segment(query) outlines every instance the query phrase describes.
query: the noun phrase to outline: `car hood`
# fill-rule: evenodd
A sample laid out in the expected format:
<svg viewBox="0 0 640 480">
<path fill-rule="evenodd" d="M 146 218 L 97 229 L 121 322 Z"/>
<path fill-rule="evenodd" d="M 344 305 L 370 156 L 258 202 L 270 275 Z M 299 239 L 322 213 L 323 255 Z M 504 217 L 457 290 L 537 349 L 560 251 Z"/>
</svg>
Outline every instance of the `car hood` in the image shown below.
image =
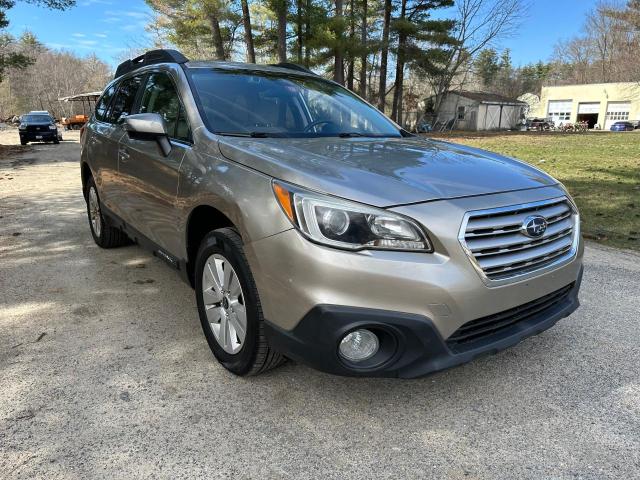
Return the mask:
<svg viewBox="0 0 640 480">
<path fill-rule="evenodd" d="M 474 148 L 416 137 L 379 139 L 375 138 L 306 138 L 302 139 L 222 137 L 219 141 L 220 151 L 225 157 L 276 178 L 318 191 L 376 206 L 384 207 L 442 199 L 479 195 L 542 187 L 557 184 L 555 180 L 541 171 L 519 161 Z"/>
</svg>

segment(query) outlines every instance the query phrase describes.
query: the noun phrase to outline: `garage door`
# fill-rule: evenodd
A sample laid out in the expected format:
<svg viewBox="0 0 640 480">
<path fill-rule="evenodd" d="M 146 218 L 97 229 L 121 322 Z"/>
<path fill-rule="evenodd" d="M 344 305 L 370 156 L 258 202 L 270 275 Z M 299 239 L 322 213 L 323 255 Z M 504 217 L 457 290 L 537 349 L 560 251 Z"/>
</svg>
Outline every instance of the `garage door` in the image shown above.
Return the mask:
<svg viewBox="0 0 640 480">
<path fill-rule="evenodd" d="M 605 125 L 605 129 L 608 130 L 612 124 L 618 121 L 629 121 L 630 102 L 608 102 L 607 109 Z"/>
<path fill-rule="evenodd" d="M 572 108 L 572 100 L 557 100 L 549 101 L 548 108 L 548 113 L 547 117 L 549 118 L 557 125 L 561 123 L 566 123 L 570 120 Z"/>
<path fill-rule="evenodd" d="M 599 114 L 600 104 L 599 102 L 588 102 L 586 103 L 579 103 L 578 110 L 578 114 Z"/>
</svg>

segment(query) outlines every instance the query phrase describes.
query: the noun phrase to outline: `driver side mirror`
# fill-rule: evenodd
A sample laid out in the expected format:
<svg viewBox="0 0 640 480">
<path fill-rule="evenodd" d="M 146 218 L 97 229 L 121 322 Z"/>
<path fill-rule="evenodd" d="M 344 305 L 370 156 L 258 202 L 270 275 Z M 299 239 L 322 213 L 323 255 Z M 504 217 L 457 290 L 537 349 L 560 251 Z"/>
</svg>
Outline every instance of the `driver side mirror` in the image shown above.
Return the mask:
<svg viewBox="0 0 640 480">
<path fill-rule="evenodd" d="M 133 139 L 142 140 L 156 141 L 164 156 L 168 156 L 172 148 L 169 139 L 164 119 L 160 114 L 154 113 L 140 113 L 124 117 L 124 127 L 127 132 L 129 137 Z"/>
</svg>

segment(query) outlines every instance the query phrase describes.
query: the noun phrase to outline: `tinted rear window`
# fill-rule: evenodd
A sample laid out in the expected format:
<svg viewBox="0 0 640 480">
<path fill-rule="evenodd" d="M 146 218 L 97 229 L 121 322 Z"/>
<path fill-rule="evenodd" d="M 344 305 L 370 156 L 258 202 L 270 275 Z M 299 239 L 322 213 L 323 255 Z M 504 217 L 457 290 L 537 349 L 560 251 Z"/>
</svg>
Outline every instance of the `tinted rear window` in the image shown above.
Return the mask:
<svg viewBox="0 0 640 480">
<path fill-rule="evenodd" d="M 138 76 L 122 81 L 112 105 L 109 114 L 109 122 L 114 123 L 119 120 L 122 115 L 127 115 L 131 114 L 134 103 L 141 81 L 142 77 Z"/>
<path fill-rule="evenodd" d="M 103 94 L 96 106 L 95 111 L 95 115 L 96 119 L 102 121 L 107 121 L 106 117 L 108 108 L 110 104 L 116 89 L 116 85 L 111 85 Z"/>
</svg>

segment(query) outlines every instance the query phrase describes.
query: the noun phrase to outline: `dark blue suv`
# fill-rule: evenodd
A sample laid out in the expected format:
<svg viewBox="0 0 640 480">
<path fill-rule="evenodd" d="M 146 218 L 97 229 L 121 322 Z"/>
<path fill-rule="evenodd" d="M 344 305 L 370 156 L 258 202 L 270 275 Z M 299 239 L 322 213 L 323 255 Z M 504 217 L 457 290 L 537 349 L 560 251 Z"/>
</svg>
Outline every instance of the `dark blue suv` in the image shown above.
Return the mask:
<svg viewBox="0 0 640 480">
<path fill-rule="evenodd" d="M 59 143 L 62 137 L 58 130 L 55 120 L 46 112 L 31 112 L 21 116 L 19 131 L 20 141 L 22 145 L 35 141 Z"/>
</svg>

